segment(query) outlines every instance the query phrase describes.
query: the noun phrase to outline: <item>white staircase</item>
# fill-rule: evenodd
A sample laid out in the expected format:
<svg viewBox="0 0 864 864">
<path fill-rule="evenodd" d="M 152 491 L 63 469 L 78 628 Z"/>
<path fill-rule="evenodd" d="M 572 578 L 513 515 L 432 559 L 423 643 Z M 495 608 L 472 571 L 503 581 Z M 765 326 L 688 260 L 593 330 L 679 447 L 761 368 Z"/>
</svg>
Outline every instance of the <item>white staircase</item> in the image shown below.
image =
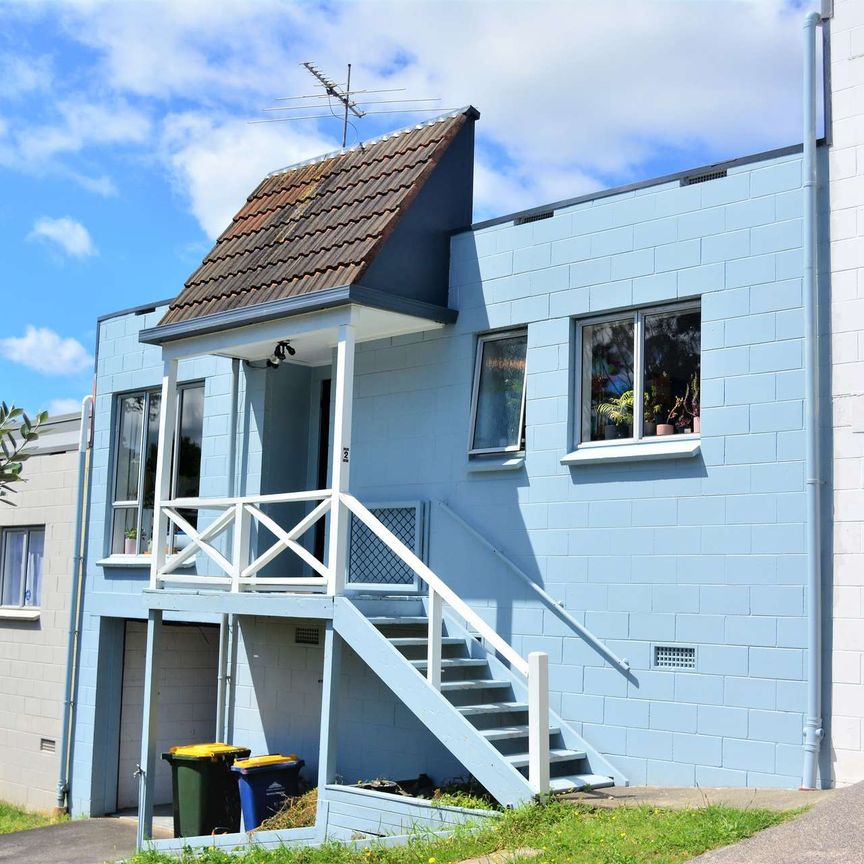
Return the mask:
<svg viewBox="0 0 864 864">
<path fill-rule="evenodd" d="M 417 597 L 372 597 L 339 598 L 333 626 L 359 656 L 501 804 L 515 805 L 542 793 L 614 786 L 614 768 L 570 727 L 549 711 L 545 718 L 547 745 L 544 755 L 549 782 L 539 790 L 529 777 L 531 729 L 526 685 L 521 678 L 491 654 L 450 615 L 443 616 L 440 643 L 440 686 L 434 688 L 427 679 L 430 664 L 428 599 Z"/>
</svg>

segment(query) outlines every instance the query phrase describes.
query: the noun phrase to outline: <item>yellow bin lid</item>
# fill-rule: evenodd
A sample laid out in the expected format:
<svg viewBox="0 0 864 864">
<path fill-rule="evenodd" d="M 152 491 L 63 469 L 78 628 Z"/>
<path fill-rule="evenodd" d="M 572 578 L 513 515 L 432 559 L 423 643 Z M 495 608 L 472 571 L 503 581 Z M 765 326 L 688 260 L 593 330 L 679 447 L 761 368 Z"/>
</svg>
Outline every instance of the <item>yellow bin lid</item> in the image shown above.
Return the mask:
<svg viewBox="0 0 864 864">
<path fill-rule="evenodd" d="M 183 757 L 189 757 L 206 758 L 226 754 L 244 752 L 248 752 L 248 748 L 239 747 L 217 742 L 212 743 L 207 743 L 190 745 L 186 745 L 171 747 L 169 752 L 175 755 Z"/>
<path fill-rule="evenodd" d="M 278 754 L 272 754 L 270 755 L 258 756 L 240 760 L 236 760 L 233 765 L 238 768 L 252 768 L 292 761 L 299 761 L 299 757 L 295 754 L 284 755 Z"/>
</svg>

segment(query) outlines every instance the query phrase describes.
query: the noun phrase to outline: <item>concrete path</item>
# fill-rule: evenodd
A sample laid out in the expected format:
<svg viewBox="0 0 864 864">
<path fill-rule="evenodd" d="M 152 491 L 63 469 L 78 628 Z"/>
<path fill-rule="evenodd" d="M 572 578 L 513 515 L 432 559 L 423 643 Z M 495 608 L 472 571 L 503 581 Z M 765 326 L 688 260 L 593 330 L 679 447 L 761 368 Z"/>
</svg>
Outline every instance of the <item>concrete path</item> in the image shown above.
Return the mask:
<svg viewBox="0 0 864 864">
<path fill-rule="evenodd" d="M 798 790 L 751 788 L 707 788 L 634 786 L 630 787 L 611 787 L 567 795 L 567 799 L 587 806 L 601 808 L 614 808 L 624 806 L 647 806 L 671 809 L 699 808 L 717 804 L 741 809 L 754 808 L 774 810 L 787 810 L 814 805 L 837 794 L 837 790 L 823 790 L 804 792 Z"/>
<path fill-rule="evenodd" d="M 864 859 L 864 782 L 837 791 L 817 803 L 810 811 L 782 825 L 768 829 L 741 843 L 705 854 L 693 860 L 692 864 L 763 864 L 770 861 L 779 864 L 860 864 Z"/>
<path fill-rule="evenodd" d="M 108 818 L 98 818 L 66 822 L 0 836 L 0 862 L 13 864 L 102 864 L 130 856 L 135 851 L 136 827 L 134 821 Z"/>
</svg>

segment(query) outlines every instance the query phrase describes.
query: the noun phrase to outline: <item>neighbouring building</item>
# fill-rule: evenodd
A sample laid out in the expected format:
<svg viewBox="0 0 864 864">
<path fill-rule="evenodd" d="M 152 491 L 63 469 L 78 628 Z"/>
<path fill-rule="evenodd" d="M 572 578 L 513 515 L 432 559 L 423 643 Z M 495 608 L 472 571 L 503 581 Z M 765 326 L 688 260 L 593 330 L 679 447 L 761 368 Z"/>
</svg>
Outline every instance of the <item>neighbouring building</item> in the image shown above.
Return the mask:
<svg viewBox="0 0 864 864">
<path fill-rule="evenodd" d="M 26 481 L 15 485 L 14 505 L 0 504 L 0 741 L 0 799 L 32 810 L 48 810 L 55 806 L 60 754 L 73 564 L 80 414 L 69 414 L 50 418 L 43 426 L 22 474 Z"/>
</svg>

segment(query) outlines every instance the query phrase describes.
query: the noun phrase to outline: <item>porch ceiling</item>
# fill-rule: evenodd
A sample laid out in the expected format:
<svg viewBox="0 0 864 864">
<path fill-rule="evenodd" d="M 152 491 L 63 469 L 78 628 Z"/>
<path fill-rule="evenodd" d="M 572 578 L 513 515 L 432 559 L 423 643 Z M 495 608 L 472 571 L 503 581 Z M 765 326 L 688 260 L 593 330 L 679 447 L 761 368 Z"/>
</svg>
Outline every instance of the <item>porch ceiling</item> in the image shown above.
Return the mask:
<svg viewBox="0 0 864 864">
<path fill-rule="evenodd" d="M 340 326 L 349 324 L 354 327 L 356 342 L 365 342 L 442 328 L 445 323 L 414 315 L 355 304 L 346 305 L 298 316 L 279 318 L 228 330 L 204 334 L 163 345 L 164 359 L 211 355 L 216 355 L 252 361 L 262 361 L 272 356 L 277 342 L 288 340 L 296 352 L 287 362 L 300 365 L 315 366 L 331 363 L 333 349 L 337 346 Z"/>
</svg>

